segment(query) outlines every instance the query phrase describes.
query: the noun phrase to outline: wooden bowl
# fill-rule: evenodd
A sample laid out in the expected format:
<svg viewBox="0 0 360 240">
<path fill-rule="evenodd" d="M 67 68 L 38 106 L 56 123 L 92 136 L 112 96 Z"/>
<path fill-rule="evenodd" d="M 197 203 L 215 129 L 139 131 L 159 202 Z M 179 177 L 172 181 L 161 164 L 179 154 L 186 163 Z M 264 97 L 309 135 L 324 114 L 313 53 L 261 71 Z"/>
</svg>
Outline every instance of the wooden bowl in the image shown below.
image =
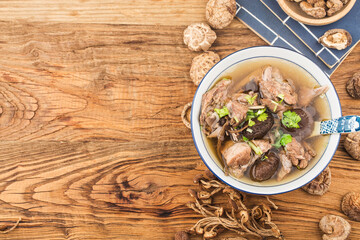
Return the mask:
<svg viewBox="0 0 360 240">
<path fill-rule="evenodd" d="M 334 22 L 339 20 L 343 17 L 351 10 L 354 5 L 356 1 L 357 0 L 351 0 L 339 11 L 332 16 L 330 17 L 326 17 L 319 19 L 313 17 L 309 15 L 308 15 L 300 8 L 299 3 L 286 0 L 278 0 L 278 2 L 280 6 L 286 14 L 287 14 L 292 18 L 298 21 L 308 25 L 316 25 L 314 26 L 326 25 Z"/>
</svg>

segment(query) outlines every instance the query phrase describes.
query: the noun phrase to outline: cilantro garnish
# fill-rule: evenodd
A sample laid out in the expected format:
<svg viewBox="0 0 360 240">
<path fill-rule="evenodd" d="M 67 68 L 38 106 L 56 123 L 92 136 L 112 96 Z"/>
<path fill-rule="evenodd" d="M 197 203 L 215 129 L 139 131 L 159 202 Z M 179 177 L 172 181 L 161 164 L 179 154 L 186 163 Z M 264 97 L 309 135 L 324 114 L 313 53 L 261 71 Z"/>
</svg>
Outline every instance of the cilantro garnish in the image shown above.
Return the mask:
<svg viewBox="0 0 360 240">
<path fill-rule="evenodd" d="M 289 110 L 283 113 L 282 123 L 285 127 L 292 128 L 299 128 L 301 127 L 297 124 L 301 121 L 301 117 L 295 112 Z"/>
<path fill-rule="evenodd" d="M 268 114 L 267 113 L 264 113 L 260 114 L 257 118 L 257 120 L 261 122 L 266 120 L 268 118 Z"/>
<path fill-rule="evenodd" d="M 277 131 L 276 130 L 275 135 L 276 139 L 275 144 L 272 145 L 276 148 L 280 148 L 281 146 L 285 147 L 288 143 L 292 142 L 292 136 L 289 134 L 283 134 L 281 130 Z"/>
</svg>

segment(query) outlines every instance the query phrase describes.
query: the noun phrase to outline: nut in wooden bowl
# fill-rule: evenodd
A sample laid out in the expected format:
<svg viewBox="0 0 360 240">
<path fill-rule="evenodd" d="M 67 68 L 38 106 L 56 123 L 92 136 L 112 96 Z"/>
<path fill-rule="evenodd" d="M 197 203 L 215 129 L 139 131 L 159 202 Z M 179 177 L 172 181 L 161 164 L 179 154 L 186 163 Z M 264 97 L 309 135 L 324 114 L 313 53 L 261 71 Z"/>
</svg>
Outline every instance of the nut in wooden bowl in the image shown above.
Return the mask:
<svg viewBox="0 0 360 240">
<path fill-rule="evenodd" d="M 284 12 L 294 19 L 305 24 L 318 26 L 325 25 L 332 23 L 339 20 L 345 16 L 352 8 L 357 0 L 302 0 L 277 0 L 280 6 Z"/>
</svg>

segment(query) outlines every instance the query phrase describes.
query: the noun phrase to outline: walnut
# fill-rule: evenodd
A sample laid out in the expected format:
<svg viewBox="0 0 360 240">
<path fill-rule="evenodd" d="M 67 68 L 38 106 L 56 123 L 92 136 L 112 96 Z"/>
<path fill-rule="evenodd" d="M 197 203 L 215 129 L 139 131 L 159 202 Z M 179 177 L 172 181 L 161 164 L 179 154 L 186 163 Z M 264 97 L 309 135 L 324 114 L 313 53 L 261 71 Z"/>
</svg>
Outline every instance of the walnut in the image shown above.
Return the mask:
<svg viewBox="0 0 360 240">
<path fill-rule="evenodd" d="M 346 87 L 346 89 L 350 96 L 356 99 L 360 99 L 360 71 L 358 72 L 356 72 L 351 79 L 347 82 Z"/>
<path fill-rule="evenodd" d="M 190 103 L 185 104 L 183 108 L 183 110 L 181 114 L 181 117 L 184 124 L 187 128 L 191 129 L 190 118 L 191 114 L 191 110 L 192 102 L 188 102 Z"/>
<path fill-rule="evenodd" d="M 209 51 L 195 57 L 192 61 L 192 63 L 190 71 L 190 77 L 193 81 L 196 86 L 200 83 L 202 79 L 206 74 L 220 59 L 219 55 L 213 52 Z"/>
<path fill-rule="evenodd" d="M 325 233 L 322 237 L 323 240 L 346 240 L 351 231 L 351 226 L 346 220 L 339 216 L 333 215 L 326 215 L 320 220 L 319 225 L 320 229 Z"/>
<path fill-rule="evenodd" d="M 350 192 L 343 197 L 341 205 L 341 208 L 344 213 L 345 214 L 351 219 L 356 221 L 360 221 L 360 193 Z"/>
<path fill-rule="evenodd" d="M 233 19 L 236 13 L 237 8 L 236 7 L 236 1 L 234 0 L 209 0 L 206 6 L 206 18 L 211 27 L 215 29 L 222 29 L 229 25 Z"/>
<path fill-rule="evenodd" d="M 188 47 L 190 50 L 195 51 L 202 51 L 200 50 L 206 51 L 210 48 L 212 44 L 216 39 L 216 33 L 212 30 L 211 29 L 209 25 L 205 23 L 196 23 L 189 25 L 184 31 L 184 42 Z"/>
<path fill-rule="evenodd" d="M 315 7 L 311 4 L 305 1 L 302 1 L 300 4 L 301 9 L 307 14 L 315 18 L 322 18 L 326 16 L 326 13 L 325 8 L 321 7 Z"/>
<path fill-rule="evenodd" d="M 303 0 L 289 0 L 287 1 L 296 2 L 301 2 Z"/>
<path fill-rule="evenodd" d="M 175 236 L 175 240 L 188 240 L 190 239 L 188 234 L 184 231 L 180 231 L 176 233 Z"/>
<path fill-rule="evenodd" d="M 344 144 L 344 146 L 347 152 L 355 159 L 360 161 L 360 132 L 352 132 L 354 133 L 349 133 L 346 138 Z"/>
<path fill-rule="evenodd" d="M 351 37 L 350 33 L 343 29 L 331 29 L 326 32 L 323 36 L 319 38 L 319 43 L 321 43 L 325 46 L 329 48 L 333 48 L 338 50 L 342 50 L 346 48 L 351 45 L 352 41 L 352 37 Z"/>
<path fill-rule="evenodd" d="M 322 195 L 326 192 L 327 192 L 331 183 L 331 172 L 329 167 L 327 167 L 321 174 L 317 176 L 314 180 L 302 187 L 302 189 L 310 194 L 315 195 Z"/>
</svg>

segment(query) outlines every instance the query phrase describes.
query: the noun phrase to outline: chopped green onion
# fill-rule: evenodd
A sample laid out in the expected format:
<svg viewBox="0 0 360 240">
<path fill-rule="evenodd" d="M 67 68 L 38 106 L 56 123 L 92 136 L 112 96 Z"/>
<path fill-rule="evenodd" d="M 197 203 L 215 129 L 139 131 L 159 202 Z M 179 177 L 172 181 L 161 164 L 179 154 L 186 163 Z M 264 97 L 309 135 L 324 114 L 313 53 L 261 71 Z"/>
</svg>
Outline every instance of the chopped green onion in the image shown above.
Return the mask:
<svg viewBox="0 0 360 240">
<path fill-rule="evenodd" d="M 252 129 L 248 128 L 245 130 L 250 133 L 254 132 L 253 131 Z"/>
<path fill-rule="evenodd" d="M 245 98 L 251 106 L 252 105 L 253 105 L 255 101 L 256 97 L 257 99 L 257 94 L 255 94 L 252 98 L 250 95 L 246 95 Z"/>
<path fill-rule="evenodd" d="M 227 107 L 225 106 L 221 109 L 216 109 L 215 107 L 214 111 L 219 115 L 219 118 L 221 118 L 225 116 L 229 115 L 229 111 Z"/>
<path fill-rule="evenodd" d="M 238 122 L 239 124 L 239 121 L 237 117 L 235 115 L 234 118 L 237 124 Z"/>
<path fill-rule="evenodd" d="M 243 139 L 250 147 L 257 155 L 262 155 L 263 153 L 261 149 L 253 143 L 254 142 L 249 141 L 249 139 L 244 136 L 243 135 Z"/>
</svg>

